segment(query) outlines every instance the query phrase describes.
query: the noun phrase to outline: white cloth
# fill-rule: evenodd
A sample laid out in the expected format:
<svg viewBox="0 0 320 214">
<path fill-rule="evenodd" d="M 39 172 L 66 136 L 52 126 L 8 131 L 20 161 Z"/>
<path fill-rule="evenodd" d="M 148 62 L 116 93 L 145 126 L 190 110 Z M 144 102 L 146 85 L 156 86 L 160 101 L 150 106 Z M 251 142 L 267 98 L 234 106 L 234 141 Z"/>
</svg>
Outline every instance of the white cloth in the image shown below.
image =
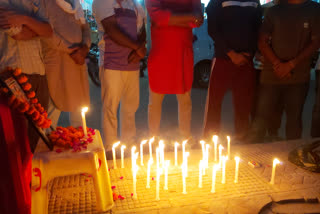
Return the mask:
<svg viewBox="0 0 320 214">
<path fill-rule="evenodd" d="M 317 62 L 315 68 L 316 70 L 320 70 L 320 54 L 319 54 Z"/>
<path fill-rule="evenodd" d="M 120 114 L 121 141 L 125 143 L 130 143 L 136 134 L 135 121 L 135 114 L 139 106 L 139 71 L 124 71 L 110 70 L 106 69 L 102 72 L 100 72 L 101 88 L 102 101 L 103 109 L 103 122 L 104 142 L 105 148 L 107 151 L 111 149 L 114 142 L 118 141 L 117 132 L 118 125 L 117 114 L 119 104 L 121 101 Z"/>
<path fill-rule="evenodd" d="M 186 139 L 191 136 L 190 130 L 191 124 L 192 103 L 191 100 L 191 91 L 189 91 L 183 94 L 176 94 L 177 99 L 178 103 L 179 127 L 180 135 L 185 139 Z M 153 92 L 149 89 L 149 98 L 148 113 L 149 135 L 152 136 L 159 136 L 160 128 L 161 115 L 162 109 L 162 104 L 165 94 L 160 94 Z"/>
<path fill-rule="evenodd" d="M 74 14 L 76 20 L 82 21 L 80 22 L 83 24 L 87 23 L 86 22 L 86 20 L 84 16 L 84 12 L 82 7 L 79 1 L 80 0 L 73 0 L 73 6 L 68 2 L 67 2 L 64 0 L 56 0 L 57 5 L 61 8 L 67 13 L 72 14 Z"/>
<path fill-rule="evenodd" d="M 11 36 L 17 33 L 16 30 L 18 29 L 12 29 L 8 31 L 0 31 L 0 71 L 8 67 L 17 68 L 21 68 L 23 73 L 28 74 L 38 74 L 43 75 L 45 74 L 45 70 L 43 62 L 43 57 L 41 49 L 40 39 L 38 38 L 30 39 L 32 40 L 22 41 L 14 40 Z M 32 17 L 38 18 L 40 20 L 46 20 L 46 9 L 42 0 L 0 0 L 0 6 L 5 7 L 11 7 L 23 12 L 23 13 Z"/>
</svg>

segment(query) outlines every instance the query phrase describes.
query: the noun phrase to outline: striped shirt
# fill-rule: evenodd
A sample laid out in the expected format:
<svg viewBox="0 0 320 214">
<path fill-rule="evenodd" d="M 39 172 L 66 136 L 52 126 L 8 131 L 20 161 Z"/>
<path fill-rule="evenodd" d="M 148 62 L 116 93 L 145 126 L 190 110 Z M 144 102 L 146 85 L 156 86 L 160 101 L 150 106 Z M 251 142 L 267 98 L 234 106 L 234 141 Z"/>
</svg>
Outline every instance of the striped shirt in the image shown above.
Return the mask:
<svg viewBox="0 0 320 214">
<path fill-rule="evenodd" d="M 22 41 L 14 40 L 6 30 L 0 29 L 0 72 L 7 67 L 17 68 L 17 67 L 21 68 L 23 73 L 30 74 L 36 74 L 45 75 L 45 71 L 41 49 L 40 37 L 35 38 L 26 41 Z M 29 15 L 33 17 L 36 17 L 42 20 L 45 20 L 46 14 L 44 4 L 41 0 L 0 0 L 0 6 L 5 7 L 12 7 Z"/>
</svg>

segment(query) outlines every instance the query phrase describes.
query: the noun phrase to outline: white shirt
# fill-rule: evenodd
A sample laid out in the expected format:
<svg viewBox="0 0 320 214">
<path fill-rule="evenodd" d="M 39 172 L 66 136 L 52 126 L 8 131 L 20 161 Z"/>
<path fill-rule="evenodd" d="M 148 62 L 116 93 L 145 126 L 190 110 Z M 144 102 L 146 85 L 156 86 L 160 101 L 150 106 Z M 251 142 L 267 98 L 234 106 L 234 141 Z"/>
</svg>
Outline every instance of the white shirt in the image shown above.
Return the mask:
<svg viewBox="0 0 320 214">
<path fill-rule="evenodd" d="M 0 72 L 7 67 L 17 68 L 21 68 L 23 73 L 28 74 L 36 74 L 45 75 L 45 70 L 43 62 L 42 50 L 41 49 L 40 38 L 36 38 L 26 41 L 22 41 L 14 40 L 6 31 L 0 30 Z M 38 17 L 45 21 L 46 14 L 44 4 L 42 0 L 0 0 L 0 6 L 8 6 L 13 7 L 24 12 L 28 15 Z"/>
</svg>

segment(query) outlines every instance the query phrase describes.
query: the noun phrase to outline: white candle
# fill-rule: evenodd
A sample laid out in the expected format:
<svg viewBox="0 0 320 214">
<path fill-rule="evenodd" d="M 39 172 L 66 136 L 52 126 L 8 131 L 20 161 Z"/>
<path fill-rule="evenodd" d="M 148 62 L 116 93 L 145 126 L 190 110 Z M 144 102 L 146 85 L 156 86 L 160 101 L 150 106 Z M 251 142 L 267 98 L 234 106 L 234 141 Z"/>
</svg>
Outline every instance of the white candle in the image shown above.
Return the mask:
<svg viewBox="0 0 320 214">
<path fill-rule="evenodd" d="M 123 145 L 121 147 L 121 168 L 124 168 L 124 150 L 126 147 L 127 146 Z"/>
<path fill-rule="evenodd" d="M 212 184 L 211 193 L 215 193 L 215 189 L 216 177 L 216 173 L 219 168 L 220 167 L 216 164 L 214 164 L 212 172 Z"/>
<path fill-rule="evenodd" d="M 218 136 L 216 135 L 214 135 L 212 139 L 212 140 L 214 143 L 214 151 L 215 157 L 214 161 L 217 162 L 217 150 L 218 140 Z"/>
<path fill-rule="evenodd" d="M 205 141 L 200 141 L 200 142 L 202 149 L 202 153 L 203 157 L 202 160 L 205 160 Z"/>
<path fill-rule="evenodd" d="M 272 175 L 271 178 L 270 184 L 274 185 L 272 184 L 274 184 L 275 176 L 276 165 L 280 163 L 280 162 L 276 157 L 273 161 Z"/>
<path fill-rule="evenodd" d="M 202 170 L 203 166 L 202 167 L 203 163 L 203 160 L 200 160 L 199 167 L 199 186 L 197 187 L 202 188 L 202 174 L 203 168 Z"/>
<path fill-rule="evenodd" d="M 154 141 L 154 137 L 150 139 L 149 142 L 149 159 L 153 159 L 152 152 L 152 144 Z"/>
<path fill-rule="evenodd" d="M 165 165 L 164 160 L 164 144 L 163 140 L 160 140 L 159 143 L 160 157 L 160 163 L 162 166 L 163 169 L 164 167 L 164 163 Z"/>
<path fill-rule="evenodd" d="M 221 168 L 222 158 L 222 151 L 224 148 L 220 143 L 219 148 L 219 164 Z"/>
<path fill-rule="evenodd" d="M 187 140 L 183 141 L 182 146 L 182 150 L 183 160 L 184 162 L 185 156 L 185 146 L 187 142 Z"/>
<path fill-rule="evenodd" d="M 143 145 L 147 143 L 147 140 L 143 140 L 140 144 L 140 152 L 141 166 L 143 166 L 144 165 L 143 160 Z"/>
<path fill-rule="evenodd" d="M 112 147 L 113 160 L 114 168 L 115 169 L 117 169 L 116 158 L 116 154 L 115 149 L 120 143 L 120 141 L 119 141 L 115 143 L 114 143 Z"/>
<path fill-rule="evenodd" d="M 235 172 L 235 176 L 234 183 L 238 183 L 239 168 L 239 165 L 240 159 L 237 155 L 235 158 L 235 165 L 236 163 Z"/>
<path fill-rule="evenodd" d="M 165 181 L 164 190 L 168 190 L 168 169 L 170 165 L 170 160 L 166 160 L 168 161 L 165 161 Z"/>
<path fill-rule="evenodd" d="M 228 146 L 228 158 L 231 157 L 230 154 L 230 140 L 231 142 L 230 136 L 227 136 Z"/>
<path fill-rule="evenodd" d="M 209 151 L 210 145 L 208 144 L 206 144 L 206 153 L 205 158 L 206 156 L 205 162 L 206 160 L 205 164 L 205 168 L 208 168 L 209 156 Z"/>
<path fill-rule="evenodd" d="M 133 170 L 133 194 L 132 198 L 135 199 L 137 199 L 136 184 L 137 180 L 136 179 L 136 175 L 138 170 L 138 166 L 136 164 Z M 137 155 L 138 157 L 138 152 Z"/>
<path fill-rule="evenodd" d="M 150 158 L 148 162 L 147 175 L 147 183 L 146 188 L 150 188 L 150 175 L 151 165 L 153 164 L 153 160 L 151 159 Z"/>
<path fill-rule="evenodd" d="M 88 107 L 83 107 L 81 113 L 82 119 L 82 123 L 83 127 L 84 137 L 87 138 L 87 130 L 86 121 L 85 114 L 88 110 Z"/>
<path fill-rule="evenodd" d="M 160 169 L 161 168 L 157 167 L 157 171 L 156 186 L 156 199 L 157 201 L 160 200 L 159 194 L 160 188 L 160 173 L 161 175 Z"/>
<path fill-rule="evenodd" d="M 183 192 L 181 193 L 186 194 L 187 194 L 186 189 L 186 166 L 185 168 L 186 163 L 184 162 L 183 161 L 182 168 L 182 172 L 183 186 Z"/>
<path fill-rule="evenodd" d="M 225 184 L 226 180 L 226 160 L 227 160 L 226 156 L 222 156 L 222 179 L 221 183 L 224 184 Z"/>
<path fill-rule="evenodd" d="M 158 146 L 156 149 L 156 157 L 157 169 L 158 169 L 160 164 L 159 162 L 160 156 L 159 158 L 160 154 L 159 155 L 160 152 Z"/>
<path fill-rule="evenodd" d="M 187 178 L 188 176 L 188 158 L 190 154 L 191 153 L 187 152 L 185 154 L 185 168 L 186 172 L 185 170 L 186 176 Z"/>
<path fill-rule="evenodd" d="M 177 149 L 179 145 L 179 143 L 175 142 L 175 166 L 178 166 L 177 153 Z"/>
<path fill-rule="evenodd" d="M 135 168 L 135 154 L 136 148 L 134 145 L 131 149 L 131 154 L 132 166 L 132 170 L 136 169 Z"/>
</svg>

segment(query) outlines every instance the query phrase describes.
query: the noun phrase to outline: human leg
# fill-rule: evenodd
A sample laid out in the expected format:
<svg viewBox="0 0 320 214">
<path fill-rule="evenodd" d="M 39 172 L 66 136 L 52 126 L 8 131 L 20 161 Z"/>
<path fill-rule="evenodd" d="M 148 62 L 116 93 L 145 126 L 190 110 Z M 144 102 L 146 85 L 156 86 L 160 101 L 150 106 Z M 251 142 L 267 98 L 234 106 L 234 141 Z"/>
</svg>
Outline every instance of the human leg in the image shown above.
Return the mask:
<svg viewBox="0 0 320 214">
<path fill-rule="evenodd" d="M 164 96 L 164 94 L 160 94 L 153 92 L 150 88 L 149 91 L 149 96 L 148 115 L 149 135 L 152 136 L 159 136 L 160 132 L 160 125 L 162 109 L 162 103 Z"/>
<path fill-rule="evenodd" d="M 230 62 L 224 59 L 220 59 L 214 58 L 213 62 L 208 92 L 204 120 L 204 137 L 208 137 L 215 133 L 219 133 L 220 129 L 221 115 L 221 107 L 225 93 L 230 87 L 231 83 L 231 79 Z"/>
<path fill-rule="evenodd" d="M 121 106 L 120 118 L 121 130 L 121 140 L 127 142 L 131 142 L 136 135 L 135 116 L 137 110 L 139 106 L 139 71 L 128 71 L 122 73 L 124 81 L 124 87 L 120 106 Z"/>
<path fill-rule="evenodd" d="M 51 127 L 56 128 L 58 124 L 59 119 L 61 112 L 55 105 L 52 99 L 50 97 L 48 107 L 48 118 L 51 119 L 52 123 Z"/>
<path fill-rule="evenodd" d="M 320 85 L 320 70 L 316 70 L 316 92 L 315 101 L 313 109 L 312 117 L 311 132 L 311 137 L 316 138 L 316 137 L 320 137 L 320 93 L 319 89 Z"/>
<path fill-rule="evenodd" d="M 111 150 L 113 143 L 118 140 L 117 135 L 117 128 L 118 124 L 117 117 L 117 112 L 121 97 L 123 89 L 123 81 L 121 73 L 123 71 L 110 70 L 106 69 L 100 73 L 101 81 L 101 88 L 102 104 L 103 106 L 102 110 L 103 114 L 103 118 L 102 122 L 104 135 L 104 145 L 106 150 Z"/>
<path fill-rule="evenodd" d="M 289 140 L 297 139 L 301 138 L 302 134 L 303 127 L 302 126 L 302 115 L 303 109 L 307 95 L 309 87 L 309 83 L 305 83 L 303 84 L 298 84 L 286 85 L 284 91 L 284 98 L 283 96 L 284 101 L 287 121 L 286 122 L 286 139 Z"/>
<path fill-rule="evenodd" d="M 191 94 L 191 90 L 183 94 L 177 94 L 178 106 L 178 112 L 179 124 L 179 128 L 181 136 L 185 139 L 189 138 L 191 135 L 190 129 L 191 125 L 191 119 L 192 107 Z"/>
</svg>

